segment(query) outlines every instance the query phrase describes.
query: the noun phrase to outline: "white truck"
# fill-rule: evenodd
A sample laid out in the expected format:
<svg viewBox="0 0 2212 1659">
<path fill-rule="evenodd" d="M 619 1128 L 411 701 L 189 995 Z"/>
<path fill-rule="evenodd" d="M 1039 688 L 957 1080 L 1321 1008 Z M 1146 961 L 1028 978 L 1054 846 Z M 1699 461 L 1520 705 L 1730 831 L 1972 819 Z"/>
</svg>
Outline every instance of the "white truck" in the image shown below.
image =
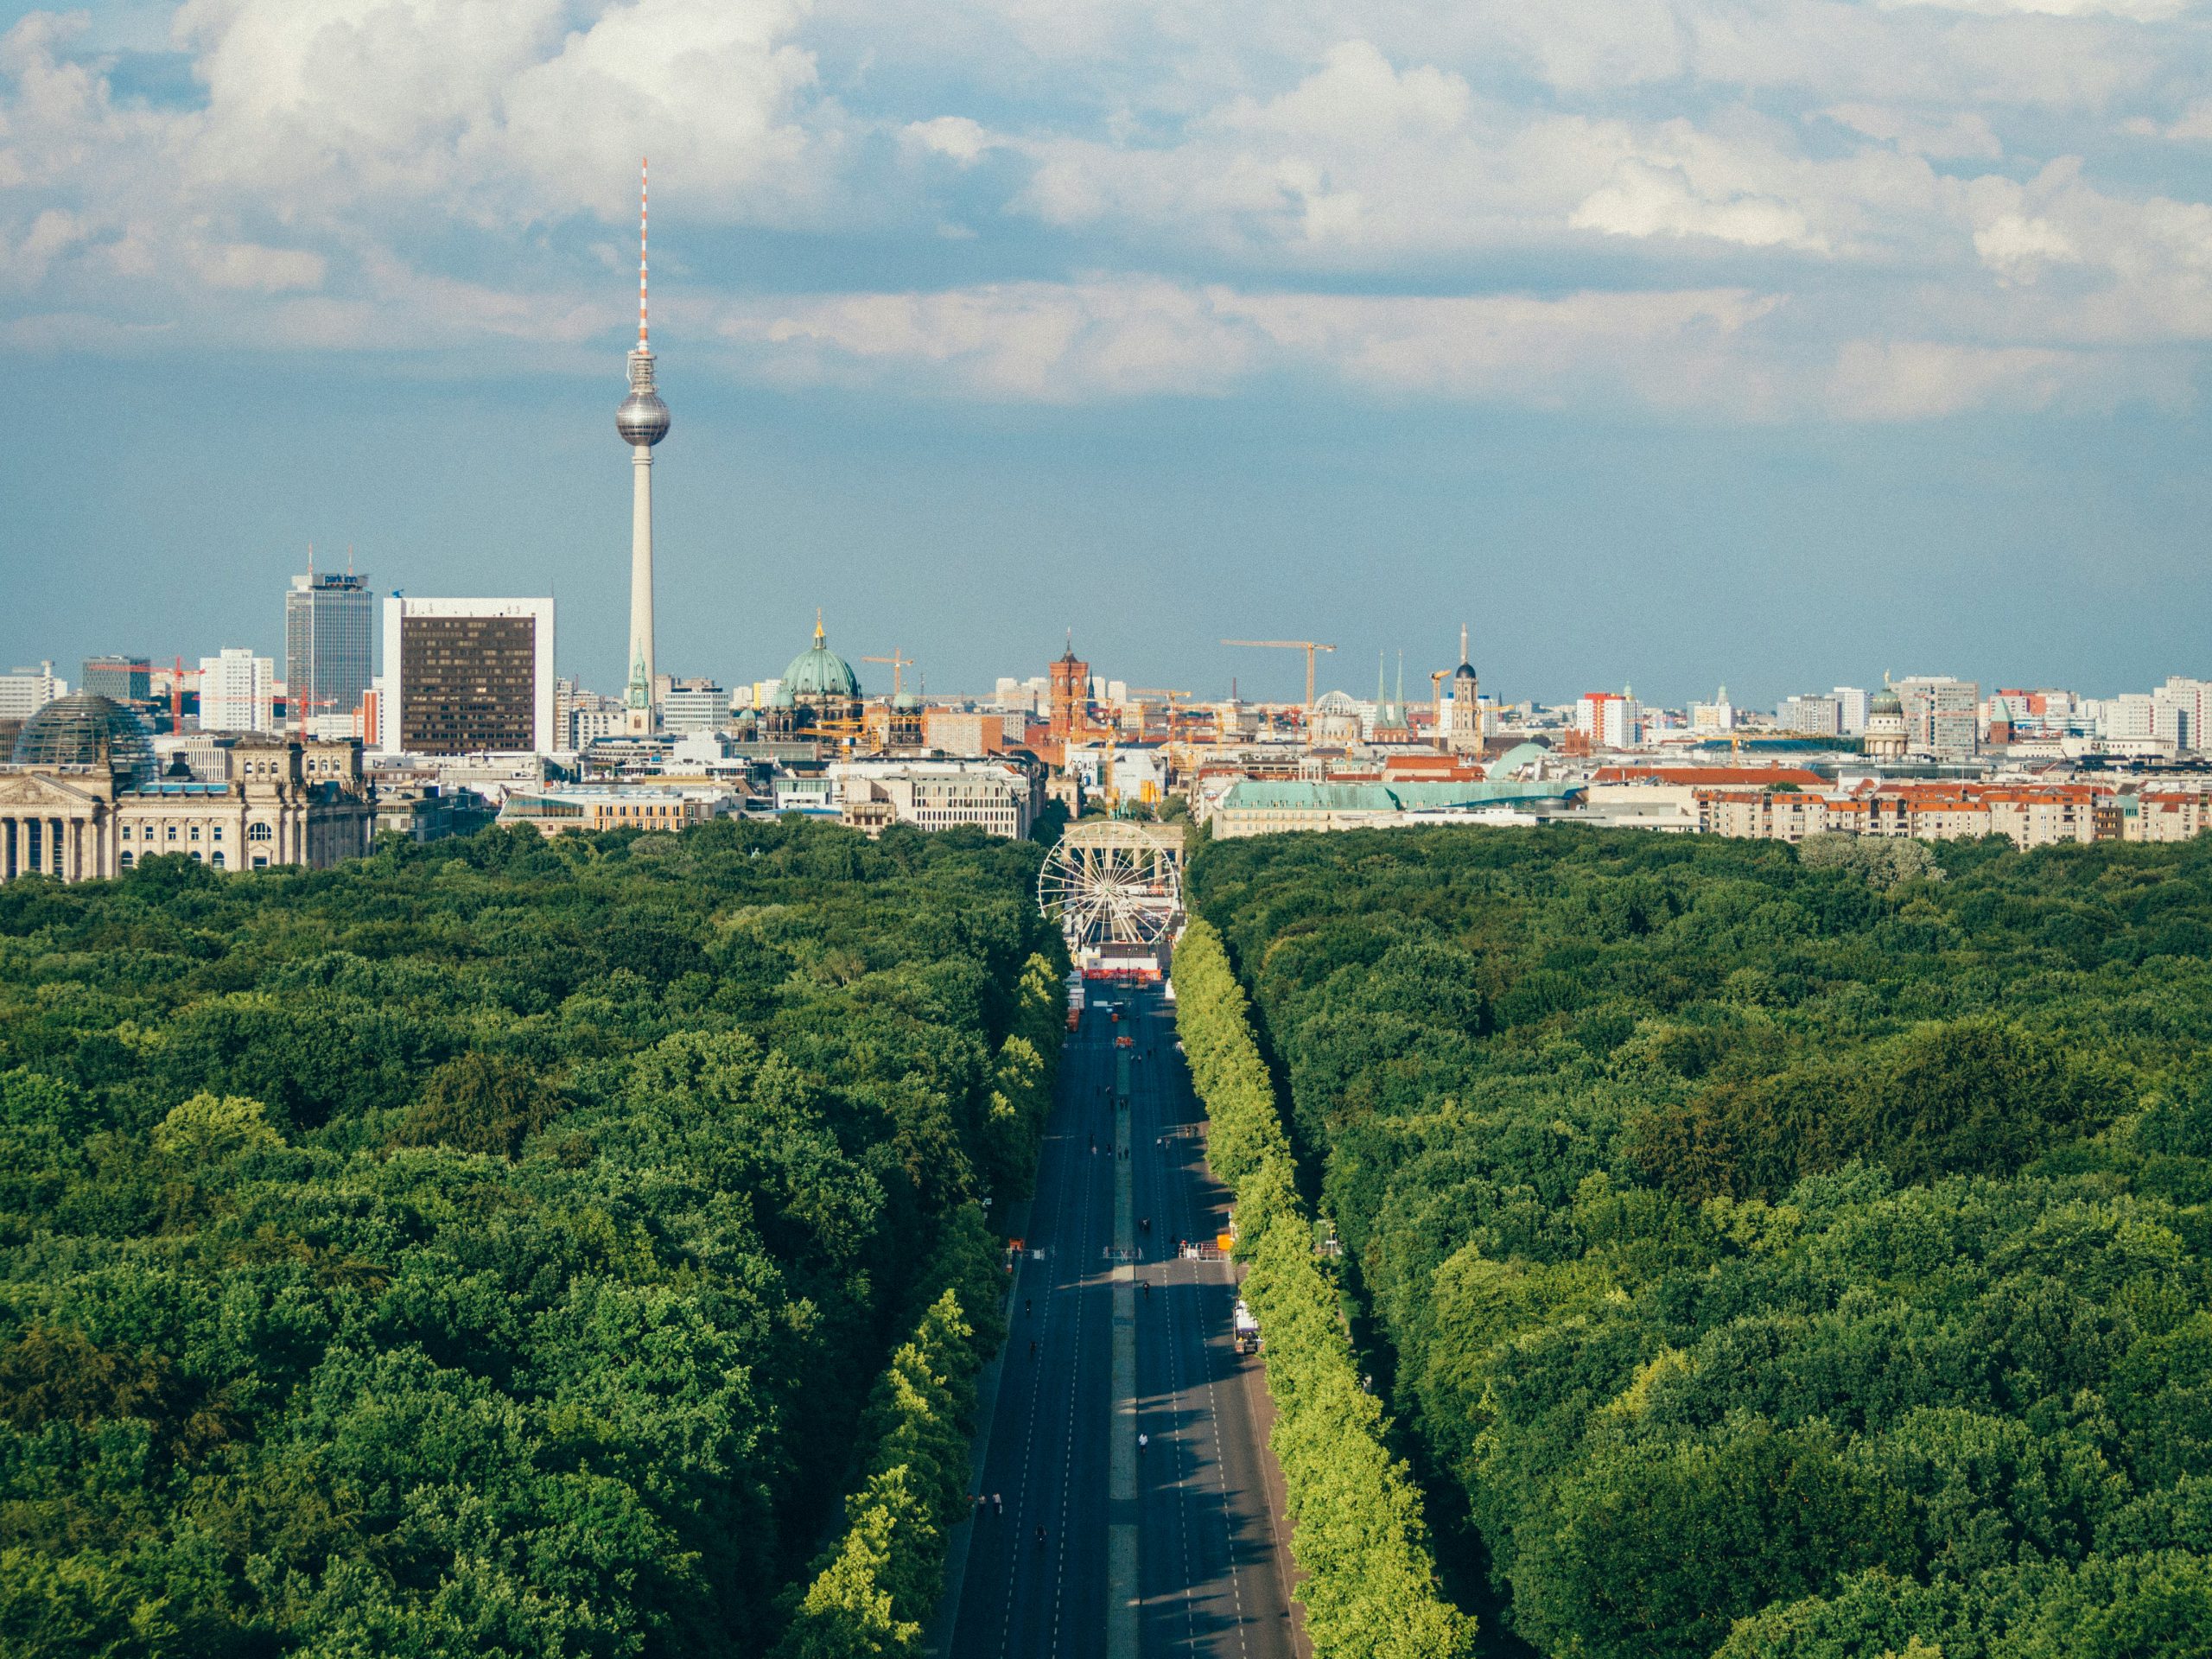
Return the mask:
<svg viewBox="0 0 2212 1659">
<path fill-rule="evenodd" d="M 1234 1342 L 1237 1351 L 1243 1354 L 1258 1353 L 1261 1346 L 1260 1325 L 1242 1298 L 1236 1301 L 1232 1318 Z"/>
</svg>

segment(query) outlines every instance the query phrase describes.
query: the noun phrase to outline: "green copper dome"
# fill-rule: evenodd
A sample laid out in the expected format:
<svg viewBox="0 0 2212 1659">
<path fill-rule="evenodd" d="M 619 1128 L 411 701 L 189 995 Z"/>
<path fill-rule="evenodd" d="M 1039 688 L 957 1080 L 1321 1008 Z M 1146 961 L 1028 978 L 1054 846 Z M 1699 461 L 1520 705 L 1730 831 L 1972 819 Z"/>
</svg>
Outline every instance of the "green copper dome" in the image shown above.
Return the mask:
<svg viewBox="0 0 2212 1659">
<path fill-rule="evenodd" d="M 782 676 L 782 690 L 796 700 L 857 699 L 861 694 L 859 681 L 850 664 L 827 647 L 819 613 L 812 645 L 792 660 Z"/>
</svg>

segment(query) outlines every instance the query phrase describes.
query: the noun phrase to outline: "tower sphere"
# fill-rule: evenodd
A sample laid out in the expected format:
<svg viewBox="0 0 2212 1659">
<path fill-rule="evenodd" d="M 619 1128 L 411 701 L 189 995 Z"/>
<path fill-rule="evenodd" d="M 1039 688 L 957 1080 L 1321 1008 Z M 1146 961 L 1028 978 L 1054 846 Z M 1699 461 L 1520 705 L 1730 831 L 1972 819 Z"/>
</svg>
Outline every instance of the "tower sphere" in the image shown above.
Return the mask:
<svg viewBox="0 0 2212 1659">
<path fill-rule="evenodd" d="M 618 432 L 626 442 L 634 447 L 658 445 L 670 430 L 671 416 L 667 404 L 650 386 L 634 389 L 618 408 L 616 420 Z"/>
</svg>

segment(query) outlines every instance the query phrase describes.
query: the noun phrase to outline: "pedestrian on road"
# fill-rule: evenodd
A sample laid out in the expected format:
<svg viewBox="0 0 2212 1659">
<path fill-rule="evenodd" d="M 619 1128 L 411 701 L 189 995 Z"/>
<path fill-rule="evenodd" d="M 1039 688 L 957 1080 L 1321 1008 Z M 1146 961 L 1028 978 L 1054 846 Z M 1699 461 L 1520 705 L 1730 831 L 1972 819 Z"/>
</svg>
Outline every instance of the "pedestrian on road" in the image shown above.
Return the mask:
<svg viewBox="0 0 2212 1659">
<path fill-rule="evenodd" d="M 1141 1455 L 1144 1452 L 1148 1445 L 1148 1434 L 1141 1432 L 1138 1440 L 1138 1446 Z"/>
<path fill-rule="evenodd" d="M 1029 1356 L 1033 1359 L 1038 1353 L 1039 1346 L 1037 1340 L 1031 1339 L 1028 1345 Z"/>
<path fill-rule="evenodd" d="M 995 1516 L 1003 1516 L 1003 1502 L 1001 1494 L 993 1492 L 991 1500 L 994 1510 Z"/>
</svg>

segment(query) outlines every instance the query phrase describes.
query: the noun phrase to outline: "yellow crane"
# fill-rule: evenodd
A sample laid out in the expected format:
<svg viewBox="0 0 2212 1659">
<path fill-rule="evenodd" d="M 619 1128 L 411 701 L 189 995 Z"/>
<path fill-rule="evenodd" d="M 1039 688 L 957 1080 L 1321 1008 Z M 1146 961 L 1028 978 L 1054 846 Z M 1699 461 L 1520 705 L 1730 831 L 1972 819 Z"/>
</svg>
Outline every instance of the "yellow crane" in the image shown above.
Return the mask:
<svg viewBox="0 0 2212 1659">
<path fill-rule="evenodd" d="M 891 664 L 894 671 L 893 696 L 898 696 L 903 693 L 902 672 L 904 667 L 915 665 L 915 659 L 905 658 L 896 646 L 890 656 L 863 656 L 863 662 Z"/>
<path fill-rule="evenodd" d="M 1307 641 L 1224 639 L 1220 642 L 1225 645 L 1301 650 L 1306 653 L 1306 692 L 1304 706 L 1309 714 L 1314 703 L 1316 653 L 1322 652 L 1333 652 L 1338 648 L 1334 645 Z"/>
<path fill-rule="evenodd" d="M 1167 705 L 1167 721 L 1171 742 L 1177 741 L 1185 712 L 1177 706 L 1179 701 L 1187 699 L 1192 695 L 1186 690 L 1164 688 L 1131 687 L 1128 693 L 1133 697 L 1156 696 L 1164 699 Z"/>
</svg>

